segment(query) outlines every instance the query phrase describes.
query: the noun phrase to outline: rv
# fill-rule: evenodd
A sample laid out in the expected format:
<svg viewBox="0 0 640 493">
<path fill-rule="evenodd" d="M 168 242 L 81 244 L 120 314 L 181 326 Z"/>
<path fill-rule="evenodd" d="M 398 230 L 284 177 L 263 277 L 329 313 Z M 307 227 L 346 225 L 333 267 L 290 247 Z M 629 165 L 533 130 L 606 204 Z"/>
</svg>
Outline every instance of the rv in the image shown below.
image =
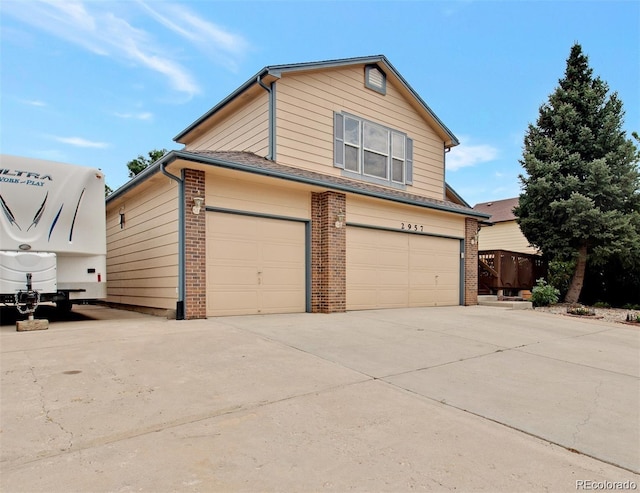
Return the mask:
<svg viewBox="0 0 640 493">
<path fill-rule="evenodd" d="M 71 310 L 72 304 L 106 298 L 106 252 L 105 185 L 104 175 L 99 169 L 8 155 L 0 155 L 0 302 L 15 306 L 20 313 L 32 315 L 40 303 L 55 303 L 60 310 Z"/>
</svg>

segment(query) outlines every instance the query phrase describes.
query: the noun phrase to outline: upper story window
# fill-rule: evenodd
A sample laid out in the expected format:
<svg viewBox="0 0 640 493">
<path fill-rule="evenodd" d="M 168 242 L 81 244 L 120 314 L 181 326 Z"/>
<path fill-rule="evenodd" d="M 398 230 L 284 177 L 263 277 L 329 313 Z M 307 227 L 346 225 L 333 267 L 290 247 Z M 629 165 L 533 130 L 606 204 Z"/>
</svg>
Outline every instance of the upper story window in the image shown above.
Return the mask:
<svg viewBox="0 0 640 493">
<path fill-rule="evenodd" d="M 401 185 L 412 184 L 413 141 L 403 133 L 358 117 L 344 113 L 334 113 L 334 134 L 335 138 L 334 161 L 335 166 L 345 170 L 345 174 L 354 175 L 379 183 L 387 185 L 392 184 Z"/>
</svg>

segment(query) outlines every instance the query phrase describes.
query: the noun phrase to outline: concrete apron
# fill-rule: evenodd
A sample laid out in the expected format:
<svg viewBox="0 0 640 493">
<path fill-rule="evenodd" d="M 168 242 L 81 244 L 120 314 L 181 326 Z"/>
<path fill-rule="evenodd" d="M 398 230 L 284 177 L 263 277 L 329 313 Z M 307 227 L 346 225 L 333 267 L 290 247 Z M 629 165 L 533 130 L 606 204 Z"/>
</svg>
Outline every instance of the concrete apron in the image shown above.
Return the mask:
<svg viewBox="0 0 640 493">
<path fill-rule="evenodd" d="M 640 331 L 630 326 L 482 306 L 357 312 L 331 315 L 305 314 L 226 318 L 177 322 L 114 311 L 89 313 L 98 320 L 52 323 L 49 331 L 17 333 L 14 326 L 0 328 L 2 383 L 0 425 L 1 491 L 340 491 L 477 490 L 500 491 L 575 491 L 578 484 L 633 481 L 640 486 L 640 472 L 639 365 Z"/>
</svg>

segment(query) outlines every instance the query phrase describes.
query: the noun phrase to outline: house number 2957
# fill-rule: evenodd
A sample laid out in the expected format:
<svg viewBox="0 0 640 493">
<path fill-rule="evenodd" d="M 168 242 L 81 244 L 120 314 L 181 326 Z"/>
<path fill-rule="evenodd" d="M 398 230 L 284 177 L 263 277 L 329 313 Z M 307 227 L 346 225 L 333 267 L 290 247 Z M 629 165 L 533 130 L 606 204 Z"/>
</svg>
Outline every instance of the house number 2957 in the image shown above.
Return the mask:
<svg viewBox="0 0 640 493">
<path fill-rule="evenodd" d="M 411 231 L 416 231 L 424 232 L 423 225 L 420 225 L 412 223 L 401 223 L 401 228 L 402 230 Z"/>
</svg>

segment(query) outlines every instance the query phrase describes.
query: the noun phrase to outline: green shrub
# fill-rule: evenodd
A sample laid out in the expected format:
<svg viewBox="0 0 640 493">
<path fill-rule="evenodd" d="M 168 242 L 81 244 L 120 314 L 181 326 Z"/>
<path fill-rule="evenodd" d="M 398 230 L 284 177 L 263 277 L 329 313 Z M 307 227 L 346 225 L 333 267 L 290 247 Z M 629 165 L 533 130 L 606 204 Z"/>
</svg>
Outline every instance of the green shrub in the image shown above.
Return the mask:
<svg viewBox="0 0 640 493">
<path fill-rule="evenodd" d="M 611 308 L 611 306 L 609 303 L 601 301 L 599 301 L 595 303 L 594 302 L 593 307 L 598 308 Z"/>
<path fill-rule="evenodd" d="M 560 291 L 551 285 L 550 285 L 542 278 L 537 280 L 536 286 L 532 290 L 531 300 L 534 306 L 546 306 L 557 303 L 560 295 Z"/>
<path fill-rule="evenodd" d="M 560 292 L 560 296 L 565 296 L 569 288 L 576 266 L 576 260 L 574 259 L 567 261 L 561 260 L 559 257 L 549 262 L 548 267 L 548 272 L 547 276 L 549 283 L 553 286 L 558 288 Z"/>
</svg>

